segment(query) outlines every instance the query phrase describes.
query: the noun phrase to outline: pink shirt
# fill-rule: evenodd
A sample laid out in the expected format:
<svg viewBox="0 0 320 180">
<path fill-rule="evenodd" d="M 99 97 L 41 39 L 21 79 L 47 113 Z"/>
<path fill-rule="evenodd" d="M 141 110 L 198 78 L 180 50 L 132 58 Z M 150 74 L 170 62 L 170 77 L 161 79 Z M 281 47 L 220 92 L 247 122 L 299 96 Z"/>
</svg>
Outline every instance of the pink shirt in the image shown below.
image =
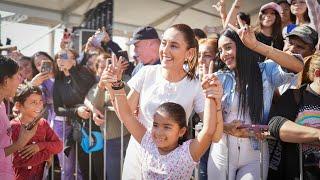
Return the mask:
<svg viewBox="0 0 320 180">
<path fill-rule="evenodd" d="M 8 117 L 6 113 L 6 110 L 5 105 L 2 101 L 0 104 L 0 164 L 1 162 L 0 169 L 0 175 L 1 179 L 10 180 L 14 179 L 14 173 L 12 165 L 12 156 L 10 155 L 6 157 L 5 155 L 4 148 L 5 148 L 11 145 L 11 129 Z"/>
<path fill-rule="evenodd" d="M 165 155 L 160 154 L 157 147 L 152 138 L 151 133 L 147 131 L 144 136 L 141 142 L 142 152 L 141 156 L 142 158 L 142 179 L 150 180 L 148 179 L 157 180 L 170 179 L 189 180 L 192 175 L 193 170 L 197 163 L 193 159 L 190 153 L 189 147 L 191 142 L 191 140 L 186 141 L 181 145 L 169 153 Z"/>
</svg>

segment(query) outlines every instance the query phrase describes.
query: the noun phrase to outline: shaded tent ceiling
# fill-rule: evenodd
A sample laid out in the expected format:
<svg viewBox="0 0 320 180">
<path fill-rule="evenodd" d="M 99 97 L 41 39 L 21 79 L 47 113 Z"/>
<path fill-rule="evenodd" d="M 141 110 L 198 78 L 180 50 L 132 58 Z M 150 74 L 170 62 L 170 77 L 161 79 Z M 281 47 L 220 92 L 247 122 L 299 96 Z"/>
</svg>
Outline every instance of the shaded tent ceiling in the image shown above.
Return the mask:
<svg viewBox="0 0 320 180">
<path fill-rule="evenodd" d="M 164 30 L 169 26 L 176 23 L 184 23 L 193 27 L 202 28 L 206 26 L 220 26 L 221 24 L 220 18 L 217 11 L 213 8 L 211 6 L 219 0 L 114 0 L 114 34 L 123 35 L 130 33 L 137 27 L 147 25 L 151 25 L 160 31 Z M 15 13 L 18 15 L 25 15 L 29 18 L 24 19 L 22 23 L 50 26 L 52 27 L 60 23 L 64 23 L 68 26 L 77 26 L 82 22 L 82 18 L 85 12 L 94 7 L 104 0 L 0 0 L 0 10 Z M 271 1 L 272 0 L 242 0 L 241 11 L 248 13 L 253 17 L 255 17 L 259 11 L 261 5 Z M 228 9 L 234 0 L 226 0 Z M 7 16 L 4 20 L 9 19 Z"/>
</svg>

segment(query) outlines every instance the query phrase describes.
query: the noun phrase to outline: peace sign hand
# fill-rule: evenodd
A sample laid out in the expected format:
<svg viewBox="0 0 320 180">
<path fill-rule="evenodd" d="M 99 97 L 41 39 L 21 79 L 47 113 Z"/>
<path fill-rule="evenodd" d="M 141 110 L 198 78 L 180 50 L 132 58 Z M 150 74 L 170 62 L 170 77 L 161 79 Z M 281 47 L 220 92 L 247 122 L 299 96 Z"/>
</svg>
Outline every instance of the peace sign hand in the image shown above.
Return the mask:
<svg viewBox="0 0 320 180">
<path fill-rule="evenodd" d="M 202 85 L 203 91 L 205 94 L 206 98 L 210 98 L 215 100 L 216 104 L 220 104 L 221 102 L 222 97 L 223 93 L 223 89 L 218 77 L 213 74 L 213 66 L 214 64 L 212 60 L 210 63 L 208 73 L 207 71 L 204 67 L 203 72 Z"/>
<path fill-rule="evenodd" d="M 119 61 L 116 56 L 113 53 L 111 60 L 111 65 L 109 61 L 107 61 L 107 63 L 106 67 L 104 70 L 101 76 L 99 83 L 99 87 L 103 87 L 106 88 L 111 89 L 111 83 L 114 83 L 120 80 L 121 80 L 123 71 L 124 71 L 125 66 L 124 64 L 126 63 L 124 59 L 125 58 L 120 57 Z"/>
<path fill-rule="evenodd" d="M 237 21 L 240 28 L 238 28 L 232 25 L 233 24 L 228 24 L 229 27 L 236 32 L 245 46 L 253 50 L 257 47 L 260 42 L 256 39 L 255 34 L 251 27 L 246 24 L 243 23 L 239 15 L 237 15 Z"/>
</svg>

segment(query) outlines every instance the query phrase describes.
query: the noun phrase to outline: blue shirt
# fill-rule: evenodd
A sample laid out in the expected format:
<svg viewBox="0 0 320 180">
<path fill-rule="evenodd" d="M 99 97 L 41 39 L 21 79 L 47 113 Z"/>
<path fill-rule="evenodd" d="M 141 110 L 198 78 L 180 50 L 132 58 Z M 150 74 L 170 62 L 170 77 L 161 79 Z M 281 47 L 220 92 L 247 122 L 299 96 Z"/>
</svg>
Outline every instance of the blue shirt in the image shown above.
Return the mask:
<svg viewBox="0 0 320 180">
<path fill-rule="evenodd" d="M 272 102 L 273 96 L 275 89 L 284 84 L 289 83 L 295 78 L 295 73 L 289 73 L 283 70 L 280 65 L 271 60 L 267 60 L 258 64 L 262 73 L 263 93 L 263 101 L 264 103 L 262 124 L 268 124 L 269 119 L 268 118 Z M 234 71 L 226 70 L 228 71 L 219 71 L 215 73 L 218 77 L 223 87 L 222 108 L 223 117 L 225 118 L 231 111 L 232 104 L 234 100 L 236 87 L 236 80 Z M 252 149 L 259 150 L 259 144 L 257 140 L 253 138 L 251 138 Z"/>
<path fill-rule="evenodd" d="M 284 84 L 289 83 L 294 79 L 295 75 L 294 73 L 290 73 L 286 72 L 282 69 L 280 65 L 271 60 L 267 60 L 258 64 L 262 73 L 263 93 L 263 98 L 264 104 L 262 124 L 268 124 L 268 117 L 272 101 L 273 96 L 275 89 Z M 224 118 L 231 111 L 230 107 L 233 102 L 235 94 L 236 84 L 236 80 L 234 71 L 219 71 L 215 73 L 218 77 L 223 87 L 224 94 L 222 98 L 222 102 L 223 116 Z"/>
</svg>

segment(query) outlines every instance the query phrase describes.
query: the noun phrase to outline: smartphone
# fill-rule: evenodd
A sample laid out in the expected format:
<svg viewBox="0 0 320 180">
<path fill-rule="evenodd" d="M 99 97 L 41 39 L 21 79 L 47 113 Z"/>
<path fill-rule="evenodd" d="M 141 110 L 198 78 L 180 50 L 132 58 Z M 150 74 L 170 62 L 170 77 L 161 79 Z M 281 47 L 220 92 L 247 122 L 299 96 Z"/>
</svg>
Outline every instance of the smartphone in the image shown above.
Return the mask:
<svg viewBox="0 0 320 180">
<path fill-rule="evenodd" d="M 102 46 L 101 45 L 101 43 L 105 36 L 104 32 L 100 32 L 100 33 L 94 35 L 93 38 L 92 42 L 93 46 L 98 47 Z"/>
<path fill-rule="evenodd" d="M 41 112 L 29 123 L 24 127 L 28 130 L 31 130 L 39 121 L 44 115 L 46 111 L 46 108 L 43 108 Z"/>
<path fill-rule="evenodd" d="M 121 57 L 123 57 L 129 64 L 128 68 L 124 71 L 124 74 L 130 75 L 130 77 L 134 69 L 135 68 L 133 63 L 129 61 L 129 59 L 127 51 L 121 50 L 119 50 L 116 55 L 118 59 Z"/>
<path fill-rule="evenodd" d="M 52 64 L 50 60 L 43 60 L 41 64 L 41 68 L 40 72 L 43 72 L 47 73 L 52 72 Z"/>
<path fill-rule="evenodd" d="M 117 54 L 117 56 L 118 60 L 121 56 L 127 61 L 129 61 L 129 59 L 127 51 L 123 50 L 119 50 Z"/>
</svg>

